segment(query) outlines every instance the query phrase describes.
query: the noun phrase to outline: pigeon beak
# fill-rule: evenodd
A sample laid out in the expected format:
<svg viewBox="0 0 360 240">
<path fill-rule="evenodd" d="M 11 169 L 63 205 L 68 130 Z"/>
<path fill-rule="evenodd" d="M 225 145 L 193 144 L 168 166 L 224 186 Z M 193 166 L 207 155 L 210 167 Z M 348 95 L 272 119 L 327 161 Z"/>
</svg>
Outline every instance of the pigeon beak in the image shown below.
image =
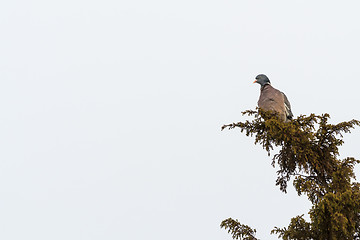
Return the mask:
<svg viewBox="0 0 360 240">
<path fill-rule="evenodd" d="M 257 80 L 256 80 L 252 83 L 257 83 Z"/>
</svg>

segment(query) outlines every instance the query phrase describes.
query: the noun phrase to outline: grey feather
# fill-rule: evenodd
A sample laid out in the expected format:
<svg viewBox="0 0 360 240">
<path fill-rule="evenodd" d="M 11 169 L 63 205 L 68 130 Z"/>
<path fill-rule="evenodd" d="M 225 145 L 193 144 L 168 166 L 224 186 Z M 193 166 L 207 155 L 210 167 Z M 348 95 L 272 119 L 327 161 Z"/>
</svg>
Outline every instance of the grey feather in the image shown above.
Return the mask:
<svg viewBox="0 0 360 240">
<path fill-rule="evenodd" d="M 282 91 L 283 97 L 284 95 L 284 100 L 286 115 L 287 119 L 291 119 L 293 118 L 293 114 L 291 110 L 291 106 L 290 103 L 287 98 L 285 94 Z"/>
</svg>

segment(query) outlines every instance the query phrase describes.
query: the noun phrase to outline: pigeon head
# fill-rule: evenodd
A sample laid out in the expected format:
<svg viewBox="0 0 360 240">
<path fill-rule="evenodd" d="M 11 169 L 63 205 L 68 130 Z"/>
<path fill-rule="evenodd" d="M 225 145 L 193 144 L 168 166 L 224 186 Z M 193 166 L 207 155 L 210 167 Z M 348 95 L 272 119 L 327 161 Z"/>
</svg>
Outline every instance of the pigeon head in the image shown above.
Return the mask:
<svg viewBox="0 0 360 240">
<path fill-rule="evenodd" d="M 254 83 L 259 83 L 261 86 L 262 87 L 266 85 L 266 84 L 270 84 L 270 81 L 267 76 L 263 74 L 260 74 L 256 76 Z"/>
</svg>

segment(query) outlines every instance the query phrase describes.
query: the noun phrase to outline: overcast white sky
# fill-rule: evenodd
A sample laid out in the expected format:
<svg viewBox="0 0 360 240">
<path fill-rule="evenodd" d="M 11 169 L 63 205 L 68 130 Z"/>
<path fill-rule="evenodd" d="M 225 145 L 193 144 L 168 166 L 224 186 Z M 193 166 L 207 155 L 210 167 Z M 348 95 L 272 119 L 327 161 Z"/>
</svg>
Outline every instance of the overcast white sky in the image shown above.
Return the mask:
<svg viewBox="0 0 360 240">
<path fill-rule="evenodd" d="M 308 212 L 310 205 L 305 197 L 298 197 L 291 187 L 288 194 L 281 193 L 275 185 L 276 174 L 266 153 L 250 139 L 236 130 L 220 132 L 220 128 L 223 124 L 244 120 L 240 111 L 255 108 L 259 94 L 259 85 L 251 84 L 258 73 L 266 73 L 274 86 L 287 94 L 295 115 L 330 112 L 333 122 L 360 118 L 359 101 L 360 77 L 359 56 L 360 28 L 359 1 L 210 1 L 193 0 L 171 1 L 87 1 L 83 0 L 41 1 L 12 0 L 0 2 L 0 106 L 0 238 L 8 240 L 80 240 L 136 240 L 140 239 L 163 240 L 205 239 L 210 240 L 231 239 L 230 235 L 219 227 L 221 220 L 231 217 L 256 228 L 260 239 L 278 239 L 269 232 L 275 226 L 287 226 L 291 217 Z M 359 149 L 360 131 L 356 130 L 346 137 L 341 157 L 352 156 L 360 158 Z M 359 177 L 360 167 L 355 170 Z"/>
</svg>

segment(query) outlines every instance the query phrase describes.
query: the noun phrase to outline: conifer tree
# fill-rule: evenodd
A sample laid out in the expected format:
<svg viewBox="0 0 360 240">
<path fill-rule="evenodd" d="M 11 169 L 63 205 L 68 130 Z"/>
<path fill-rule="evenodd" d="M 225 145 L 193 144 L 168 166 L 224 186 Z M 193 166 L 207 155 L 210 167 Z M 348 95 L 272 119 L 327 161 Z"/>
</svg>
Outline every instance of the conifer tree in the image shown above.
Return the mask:
<svg viewBox="0 0 360 240">
<path fill-rule="evenodd" d="M 305 221 L 303 215 L 292 218 L 288 226 L 281 228 L 276 227 L 270 232 L 285 240 L 312 240 L 350 240 L 360 239 L 360 184 L 355 181 L 354 166 L 360 161 L 352 157 L 348 157 L 344 159 L 339 159 L 339 148 L 343 143 L 343 133 L 349 133 L 352 128 L 360 125 L 360 121 L 356 120 L 334 124 L 328 124 L 329 114 L 318 115 L 300 116 L 288 122 L 283 122 L 278 118 L 276 113 L 266 112 L 258 108 L 257 111 L 250 110 L 244 111 L 243 115 L 253 116 L 254 120 L 224 125 L 221 129 L 231 129 L 238 128 L 248 136 L 255 136 L 255 144 L 260 144 L 267 152 L 269 156 L 274 147 L 280 147 L 279 152 L 273 155 L 272 166 L 278 165 L 276 184 L 285 194 L 289 183 L 291 179 L 298 195 L 306 195 L 312 206 L 309 212 L 310 222 Z M 257 230 L 230 218 L 223 221 L 220 226 L 232 234 L 233 239 L 256 240 L 255 234 Z"/>
</svg>

